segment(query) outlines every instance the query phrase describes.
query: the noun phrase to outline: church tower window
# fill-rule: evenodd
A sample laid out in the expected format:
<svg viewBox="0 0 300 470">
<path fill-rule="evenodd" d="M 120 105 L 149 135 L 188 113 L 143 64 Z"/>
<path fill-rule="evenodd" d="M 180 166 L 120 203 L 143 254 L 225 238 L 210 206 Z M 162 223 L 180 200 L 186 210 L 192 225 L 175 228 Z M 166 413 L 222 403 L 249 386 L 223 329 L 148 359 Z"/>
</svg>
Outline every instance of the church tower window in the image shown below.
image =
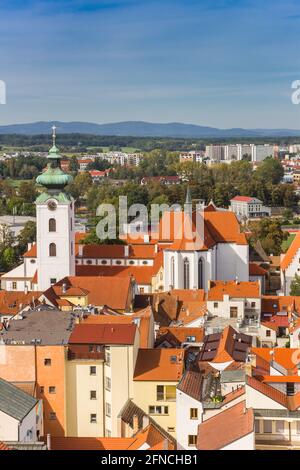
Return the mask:
<svg viewBox="0 0 300 470">
<path fill-rule="evenodd" d="M 202 257 L 201 257 L 198 262 L 198 287 L 199 289 L 203 289 L 204 287 L 204 262 Z"/>
<path fill-rule="evenodd" d="M 184 274 L 184 289 L 189 289 L 190 287 L 190 264 L 188 259 L 186 257 L 184 260 Z"/>
<path fill-rule="evenodd" d="M 171 259 L 171 285 L 173 289 L 175 286 L 175 261 L 173 256 Z"/>
<path fill-rule="evenodd" d="M 56 232 L 56 220 L 54 218 L 50 218 L 49 221 L 49 232 Z"/>
<path fill-rule="evenodd" d="M 55 243 L 51 243 L 49 246 L 49 256 L 52 257 L 56 257 L 56 245 Z"/>
</svg>

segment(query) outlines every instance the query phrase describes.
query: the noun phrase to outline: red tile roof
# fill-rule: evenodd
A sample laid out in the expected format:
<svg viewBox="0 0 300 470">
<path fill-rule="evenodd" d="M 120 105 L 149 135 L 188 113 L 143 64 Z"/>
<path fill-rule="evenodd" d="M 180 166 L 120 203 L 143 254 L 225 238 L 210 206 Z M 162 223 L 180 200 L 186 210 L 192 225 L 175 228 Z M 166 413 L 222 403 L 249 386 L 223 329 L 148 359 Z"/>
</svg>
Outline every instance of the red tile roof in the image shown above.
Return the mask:
<svg viewBox="0 0 300 470">
<path fill-rule="evenodd" d="M 249 265 L 249 275 L 252 276 L 264 276 L 267 274 L 267 270 L 266 270 L 256 263 L 252 262 L 250 262 Z"/>
<path fill-rule="evenodd" d="M 146 285 L 151 284 L 152 276 L 155 274 L 153 266 L 108 266 L 86 265 L 76 265 L 76 275 L 81 277 L 90 276 L 95 276 L 93 277 L 101 276 L 103 277 L 108 276 L 116 278 L 130 278 L 131 275 L 135 279 L 138 284 L 142 284 Z"/>
<path fill-rule="evenodd" d="M 231 199 L 231 201 L 244 202 L 249 202 L 256 201 L 256 198 L 244 196 L 235 196 L 235 197 Z"/>
<path fill-rule="evenodd" d="M 0 451 L 9 450 L 11 449 L 7 446 L 7 445 L 0 441 Z"/>
<path fill-rule="evenodd" d="M 184 350 L 168 348 L 166 349 L 141 349 L 139 350 L 134 373 L 134 381 L 169 381 L 176 382 L 180 380 L 184 369 Z"/>
<path fill-rule="evenodd" d="M 252 282 L 246 282 L 224 281 L 211 281 L 209 290 L 207 296 L 207 301 L 222 301 L 224 296 L 225 295 L 229 295 L 230 298 L 260 298 L 260 286 L 258 281 Z"/>
<path fill-rule="evenodd" d="M 130 277 L 88 276 L 70 276 L 61 280 L 56 284 L 48 289 L 44 294 L 52 303 L 56 303 L 57 299 L 61 296 L 66 297 L 74 295 L 83 296 L 87 295 L 89 304 L 99 307 L 106 305 L 115 310 L 126 310 L 129 306 L 131 299 L 131 289 L 132 281 Z M 63 284 L 66 284 L 67 289 L 66 293 L 63 293 Z"/>
<path fill-rule="evenodd" d="M 136 331 L 136 325 L 132 324 L 88 324 L 82 323 L 76 325 L 69 339 L 69 344 L 95 344 L 104 345 L 133 345 L 134 343 Z"/>
<path fill-rule="evenodd" d="M 201 423 L 198 428 L 197 449 L 200 450 L 220 450 L 229 445 L 253 432 L 254 430 L 254 414 L 252 409 L 246 409 L 246 402 L 243 401 L 219 413 L 215 416 Z M 254 445 L 254 437 L 253 439 L 253 447 Z"/>
</svg>

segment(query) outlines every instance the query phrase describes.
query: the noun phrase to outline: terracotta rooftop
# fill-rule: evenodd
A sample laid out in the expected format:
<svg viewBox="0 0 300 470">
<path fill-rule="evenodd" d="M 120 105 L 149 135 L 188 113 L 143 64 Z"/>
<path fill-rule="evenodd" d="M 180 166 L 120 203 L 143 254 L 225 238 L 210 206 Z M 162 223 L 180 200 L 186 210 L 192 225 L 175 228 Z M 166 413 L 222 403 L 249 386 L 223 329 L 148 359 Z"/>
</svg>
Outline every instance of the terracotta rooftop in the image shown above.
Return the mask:
<svg viewBox="0 0 300 470">
<path fill-rule="evenodd" d="M 138 353 L 134 374 L 134 381 L 166 381 L 178 382 L 182 375 L 184 368 L 184 350 L 180 349 L 166 348 L 168 349 L 140 349 Z"/>
<path fill-rule="evenodd" d="M 249 265 L 249 275 L 252 276 L 264 276 L 266 275 L 268 271 L 260 266 L 260 265 L 254 262 L 250 262 Z"/>
<path fill-rule="evenodd" d="M 161 434 L 159 430 L 150 423 L 145 429 L 140 431 L 132 437 L 113 438 L 78 437 L 51 437 L 51 450 L 128 450 L 138 450 L 142 447 L 148 450 L 163 450 L 164 448 L 165 436 Z M 171 450 L 175 447 L 173 443 L 168 442 L 167 449 Z"/>
<path fill-rule="evenodd" d="M 220 450 L 229 445 L 253 432 L 254 430 L 254 414 L 252 409 L 246 409 L 246 402 L 243 401 L 219 413 L 215 416 L 201 423 L 198 428 L 197 449 L 200 450 Z"/>
<path fill-rule="evenodd" d="M 49 300 L 55 304 L 56 300 L 61 296 L 63 297 L 74 296 L 88 296 L 88 303 L 98 307 L 107 305 L 113 309 L 120 310 L 128 309 L 130 301 L 131 279 L 130 277 L 121 277 L 121 278 L 105 276 L 70 276 L 63 279 L 47 290 L 44 294 Z M 66 288 L 66 293 L 63 292 L 63 284 Z"/>
<path fill-rule="evenodd" d="M 252 340 L 251 336 L 239 333 L 230 326 L 228 326 L 220 333 L 208 335 L 204 338 L 204 344 L 199 353 L 198 358 L 199 362 L 206 361 L 213 363 L 223 363 L 232 361 L 241 362 L 245 362 L 247 357 L 250 346 L 251 348 Z"/>
<path fill-rule="evenodd" d="M 281 261 L 280 266 L 283 271 L 284 271 L 288 268 L 291 263 L 293 259 L 297 254 L 300 248 L 300 231 L 299 231 L 292 242 L 286 253 Z"/>
<path fill-rule="evenodd" d="M 36 306 L 40 303 L 38 300 L 42 293 L 36 291 L 28 292 L 27 294 L 21 291 L 8 291 L 2 290 L 0 293 L 0 315 L 14 315 L 27 306 L 31 306 L 32 307 Z"/>
<path fill-rule="evenodd" d="M 158 332 L 156 339 L 156 347 L 160 346 L 165 341 L 172 345 L 172 347 L 181 347 L 182 343 L 190 342 L 189 343 L 192 347 L 194 343 L 198 343 L 202 342 L 204 337 L 204 328 L 196 327 L 182 327 L 184 326 L 178 327 L 173 326 L 171 327 L 161 327 Z M 194 338 L 194 341 L 193 341 L 188 338 Z"/>
<path fill-rule="evenodd" d="M 229 295 L 230 298 L 260 298 L 260 287 L 259 282 L 246 282 L 224 281 L 211 281 L 209 290 L 207 294 L 207 301 L 222 301 L 224 296 L 225 295 Z"/>
<path fill-rule="evenodd" d="M 182 377 L 177 387 L 178 390 L 193 398 L 198 401 L 200 401 L 202 396 L 203 375 L 200 371 L 199 367 L 195 366 L 185 372 Z"/>
<path fill-rule="evenodd" d="M 86 324 L 82 323 L 76 325 L 69 339 L 69 344 L 78 344 L 121 345 L 132 345 L 134 344 L 136 329 L 136 325 L 132 324 L 103 324 L 105 325 L 97 324 Z"/>
<path fill-rule="evenodd" d="M 131 276 L 135 279 L 138 284 L 151 284 L 152 277 L 156 272 L 153 266 L 110 266 L 88 265 L 76 265 L 76 275 L 80 277 L 92 276 L 95 277 L 105 277 L 107 276 L 113 278 L 130 278 Z"/>
</svg>

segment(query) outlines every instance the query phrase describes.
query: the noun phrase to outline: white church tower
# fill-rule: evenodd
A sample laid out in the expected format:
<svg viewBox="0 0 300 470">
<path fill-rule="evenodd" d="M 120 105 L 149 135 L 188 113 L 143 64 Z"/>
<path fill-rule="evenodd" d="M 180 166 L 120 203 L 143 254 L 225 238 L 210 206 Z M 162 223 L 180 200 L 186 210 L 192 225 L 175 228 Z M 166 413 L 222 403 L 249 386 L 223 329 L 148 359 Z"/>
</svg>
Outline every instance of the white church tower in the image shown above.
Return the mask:
<svg viewBox="0 0 300 470">
<path fill-rule="evenodd" d="M 44 192 L 40 194 L 36 201 L 37 227 L 37 242 L 38 290 L 43 291 L 64 277 L 75 275 L 75 243 L 74 220 L 74 202 L 73 198 L 64 192 L 64 188 L 72 179 L 72 177 L 63 172 L 60 166 L 61 156 L 56 145 L 56 128 L 53 126 L 53 145 L 49 152 L 47 169 L 42 174 L 38 176 L 36 181 L 45 188 Z"/>
</svg>

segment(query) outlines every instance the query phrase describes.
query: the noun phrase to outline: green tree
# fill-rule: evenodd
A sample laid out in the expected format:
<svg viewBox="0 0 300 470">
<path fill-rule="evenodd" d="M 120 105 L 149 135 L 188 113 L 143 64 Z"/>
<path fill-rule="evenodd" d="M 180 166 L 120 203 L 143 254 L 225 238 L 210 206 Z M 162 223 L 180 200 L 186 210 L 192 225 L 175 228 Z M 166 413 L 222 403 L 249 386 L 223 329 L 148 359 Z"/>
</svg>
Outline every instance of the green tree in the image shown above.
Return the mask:
<svg viewBox="0 0 300 470">
<path fill-rule="evenodd" d="M 290 295 L 293 296 L 300 296 L 300 276 L 296 274 L 295 273 L 295 278 L 292 280 L 290 288 Z"/>
</svg>

